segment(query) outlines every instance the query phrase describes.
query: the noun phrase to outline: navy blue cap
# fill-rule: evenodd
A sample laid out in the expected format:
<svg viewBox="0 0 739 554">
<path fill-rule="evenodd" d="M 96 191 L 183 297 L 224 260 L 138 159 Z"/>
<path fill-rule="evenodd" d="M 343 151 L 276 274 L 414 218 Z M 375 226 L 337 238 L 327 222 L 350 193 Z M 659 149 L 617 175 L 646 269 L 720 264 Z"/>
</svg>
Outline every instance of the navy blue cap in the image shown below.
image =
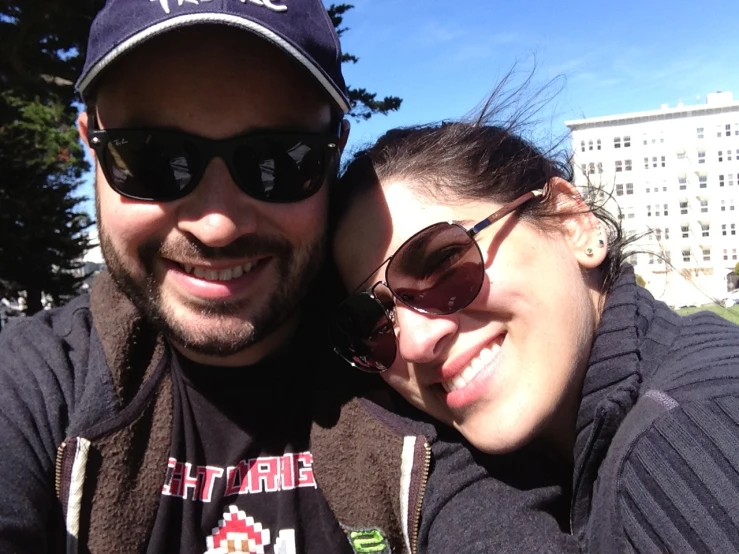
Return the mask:
<svg viewBox="0 0 739 554">
<path fill-rule="evenodd" d="M 90 31 L 86 62 L 76 86 L 83 98 L 104 71 L 116 60 L 149 39 L 175 29 L 201 24 L 222 24 L 245 30 L 275 45 L 305 68 L 326 92 L 342 112 L 349 112 L 350 104 L 341 69 L 341 50 L 337 34 L 321 0 L 107 0 L 105 7 L 97 14 Z"/>
</svg>

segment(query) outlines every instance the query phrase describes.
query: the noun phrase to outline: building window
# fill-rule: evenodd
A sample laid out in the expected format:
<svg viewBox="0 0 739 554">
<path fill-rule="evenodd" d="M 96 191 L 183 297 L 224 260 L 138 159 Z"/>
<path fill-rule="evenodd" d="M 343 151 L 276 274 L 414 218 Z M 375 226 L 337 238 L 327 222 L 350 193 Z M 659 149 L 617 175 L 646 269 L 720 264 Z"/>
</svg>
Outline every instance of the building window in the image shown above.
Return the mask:
<svg viewBox="0 0 739 554">
<path fill-rule="evenodd" d="M 727 175 L 728 181 L 728 186 L 730 186 L 730 187 L 734 185 L 734 174 L 729 174 Z"/>
<path fill-rule="evenodd" d="M 602 162 L 598 162 L 597 165 L 597 172 L 600 174 L 604 173 L 603 172 L 603 166 Z"/>
<path fill-rule="evenodd" d="M 657 241 L 660 242 L 662 237 L 662 231 L 660 228 L 656 228 L 653 232 Z"/>
<path fill-rule="evenodd" d="M 737 251 L 734 247 L 734 249 L 732 249 L 732 260 L 737 260 Z"/>
<path fill-rule="evenodd" d="M 735 207 L 734 205 L 734 201 L 735 200 L 731 199 L 729 201 L 729 211 L 734 211 Z"/>
<path fill-rule="evenodd" d="M 707 188 L 707 176 L 703 175 L 700 175 L 699 178 L 699 188 Z"/>
<path fill-rule="evenodd" d="M 668 204 L 664 204 L 663 207 L 663 214 L 664 216 L 668 216 Z"/>
<path fill-rule="evenodd" d="M 679 186 L 679 190 L 684 190 L 686 189 L 687 179 L 685 175 L 684 174 L 678 177 Z"/>
<path fill-rule="evenodd" d="M 724 175 L 719 175 L 718 177 L 719 187 L 724 187 L 725 185 Z"/>
<path fill-rule="evenodd" d="M 621 148 L 621 138 L 619 137 L 615 137 L 614 140 L 614 148 Z"/>
<path fill-rule="evenodd" d="M 686 201 L 680 201 L 680 209 L 681 215 L 687 215 L 688 213 L 688 202 Z"/>
<path fill-rule="evenodd" d="M 621 172 L 623 171 L 622 164 L 622 160 L 621 162 L 620 160 L 615 162 L 615 171 L 617 172 Z"/>
<path fill-rule="evenodd" d="M 687 225 L 683 225 L 682 224 L 681 229 L 682 238 L 685 239 L 689 238 L 689 226 Z"/>
<path fill-rule="evenodd" d="M 595 173 L 595 164 L 591 162 L 588 167 L 588 174 L 592 175 L 593 174 Z"/>
<path fill-rule="evenodd" d="M 702 200 L 700 200 L 700 212 L 703 213 L 707 213 L 708 211 L 708 200 L 704 199 Z"/>
<path fill-rule="evenodd" d="M 623 140 L 623 147 L 626 148 L 630 147 L 630 136 L 625 136 Z"/>
<path fill-rule="evenodd" d="M 626 214 L 627 219 L 634 219 L 635 215 L 633 209 L 634 208 L 628 208 L 627 211 L 627 216 Z"/>
<path fill-rule="evenodd" d="M 649 169 L 649 159 L 650 158 L 646 157 L 644 159 L 644 169 Z"/>
<path fill-rule="evenodd" d="M 591 151 L 593 150 L 593 142 L 594 141 L 590 140 L 588 142 L 588 150 Z"/>
<path fill-rule="evenodd" d="M 631 171 L 632 169 L 632 160 L 628 159 L 629 160 L 625 160 L 625 171 Z"/>
<path fill-rule="evenodd" d="M 726 262 L 728 259 L 728 251 L 729 250 L 725 249 L 723 251 L 723 258 Z"/>
<path fill-rule="evenodd" d="M 711 252 L 710 249 L 708 249 L 704 248 L 703 250 L 702 248 L 703 260 L 704 261 L 710 261 L 711 256 Z"/>
<path fill-rule="evenodd" d="M 703 139 L 704 137 L 704 128 L 702 127 L 700 127 L 696 129 L 697 135 L 697 139 Z"/>
<path fill-rule="evenodd" d="M 585 152 L 585 141 L 583 140 L 581 140 L 580 144 L 581 148 L 581 152 Z"/>
<path fill-rule="evenodd" d="M 654 168 L 658 167 L 657 162 L 657 157 L 655 156 L 653 157 L 652 158 L 652 164 L 653 168 Z"/>
<path fill-rule="evenodd" d="M 725 200 L 721 200 L 721 204 L 720 211 L 724 212 L 725 210 L 726 212 Z"/>
<path fill-rule="evenodd" d="M 689 250 L 683 250 L 682 252 L 682 256 L 683 262 L 690 262 L 690 254 Z"/>
<path fill-rule="evenodd" d="M 722 224 L 721 227 L 723 236 L 727 236 L 727 224 Z"/>
<path fill-rule="evenodd" d="M 686 154 L 684 150 L 677 152 L 677 159 L 682 160 L 682 159 L 686 159 Z"/>
<path fill-rule="evenodd" d="M 723 161 L 723 153 L 722 151 L 718 151 L 718 161 L 721 162 Z"/>
<path fill-rule="evenodd" d="M 633 187 L 633 183 L 626 183 L 626 195 L 633 195 L 634 190 Z"/>
<path fill-rule="evenodd" d="M 725 136 L 731 136 L 731 124 L 726 124 L 725 127 Z"/>
<path fill-rule="evenodd" d="M 705 162 L 705 151 L 700 151 L 702 152 L 698 152 L 698 163 L 700 164 L 704 164 Z"/>
<path fill-rule="evenodd" d="M 648 264 L 654 264 L 654 256 L 651 252 L 648 256 Z"/>
<path fill-rule="evenodd" d="M 702 223 L 701 225 L 702 237 L 709 237 L 710 235 L 710 225 L 708 224 L 704 224 Z"/>
<path fill-rule="evenodd" d="M 651 217 L 652 213 L 651 209 L 651 205 L 647 205 L 647 217 Z"/>
<path fill-rule="evenodd" d="M 624 190 L 623 184 L 616 184 L 615 187 L 616 196 L 623 196 Z"/>
<path fill-rule="evenodd" d="M 661 167 L 665 167 L 666 163 L 666 161 L 665 156 L 661 156 Z"/>
<path fill-rule="evenodd" d="M 670 236 L 669 235 L 669 228 L 665 228 L 664 230 L 664 234 L 665 240 L 669 240 Z"/>
<path fill-rule="evenodd" d="M 732 152 L 731 150 L 727 150 L 726 153 L 726 157 L 727 161 L 732 161 Z"/>
<path fill-rule="evenodd" d="M 597 144 L 597 150 L 601 151 L 601 139 L 597 139 L 596 146 Z"/>
<path fill-rule="evenodd" d="M 736 236 L 736 230 L 735 225 L 737 225 L 733 223 L 731 224 L 730 225 L 730 235 L 732 236 Z"/>
</svg>

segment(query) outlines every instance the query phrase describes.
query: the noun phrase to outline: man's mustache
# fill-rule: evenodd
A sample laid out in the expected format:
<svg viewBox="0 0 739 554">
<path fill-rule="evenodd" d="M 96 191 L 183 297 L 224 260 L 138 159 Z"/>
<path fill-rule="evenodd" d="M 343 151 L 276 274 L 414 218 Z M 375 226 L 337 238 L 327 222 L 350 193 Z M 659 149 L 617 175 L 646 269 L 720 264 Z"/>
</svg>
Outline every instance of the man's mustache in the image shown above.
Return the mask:
<svg viewBox="0 0 739 554">
<path fill-rule="evenodd" d="M 256 257 L 273 256 L 287 260 L 292 255 L 293 247 L 288 241 L 276 238 L 253 235 L 245 235 L 222 247 L 212 247 L 204 244 L 195 237 L 189 236 L 176 241 L 145 245 L 142 254 L 154 251 L 155 255 L 170 259 L 199 261 L 231 259 L 237 260 Z"/>
</svg>

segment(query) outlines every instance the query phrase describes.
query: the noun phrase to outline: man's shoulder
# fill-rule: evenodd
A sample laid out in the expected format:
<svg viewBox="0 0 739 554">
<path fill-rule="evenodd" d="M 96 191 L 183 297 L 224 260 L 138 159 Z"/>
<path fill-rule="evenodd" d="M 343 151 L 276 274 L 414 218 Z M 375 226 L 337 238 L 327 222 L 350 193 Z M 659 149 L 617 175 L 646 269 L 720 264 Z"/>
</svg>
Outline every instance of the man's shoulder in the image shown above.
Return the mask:
<svg viewBox="0 0 739 554">
<path fill-rule="evenodd" d="M 26 379 L 32 378 L 30 374 L 37 374 L 45 368 L 51 368 L 54 373 L 74 371 L 74 367 L 81 365 L 90 349 L 92 329 L 92 320 L 89 308 L 89 296 L 81 295 L 62 307 L 40 312 L 29 317 L 18 317 L 6 326 L 0 334 L 0 371 L 6 371 L 12 374 L 22 372 L 27 374 Z M 17 374 L 14 379 L 23 377 Z"/>
<path fill-rule="evenodd" d="M 88 294 L 82 294 L 64 305 L 53 309 L 41 311 L 29 317 L 19 317 L 11 319 L 0 334 L 0 343 L 15 342 L 19 340 L 33 342 L 41 336 L 48 337 L 56 337 L 60 340 L 72 337 L 80 332 L 89 337 L 92 321 Z"/>
</svg>

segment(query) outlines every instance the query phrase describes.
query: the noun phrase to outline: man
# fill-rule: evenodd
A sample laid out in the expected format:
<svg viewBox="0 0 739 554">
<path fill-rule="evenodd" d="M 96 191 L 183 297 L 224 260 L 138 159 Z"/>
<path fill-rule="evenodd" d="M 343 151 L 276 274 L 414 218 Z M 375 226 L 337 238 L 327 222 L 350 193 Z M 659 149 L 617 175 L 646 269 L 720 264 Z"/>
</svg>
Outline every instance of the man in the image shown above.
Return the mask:
<svg viewBox="0 0 739 554">
<path fill-rule="evenodd" d="M 108 269 L 95 280 L 90 295 L 12 326 L 0 335 L 0 552 L 338 553 L 444 551 L 451 543 L 461 552 L 487 551 L 479 536 L 501 536 L 473 508 L 505 503 L 511 517 L 531 504 L 513 502 L 512 489 L 489 479 L 474 464 L 441 483 L 437 476 L 470 463 L 469 453 L 438 441 L 431 426 L 421 428 L 327 383 L 330 374 L 317 349 L 324 329 L 319 310 L 305 310 L 325 256 L 328 199 L 349 129 L 342 116 L 348 110 L 338 40 L 320 0 L 109 0 L 92 25 L 86 62 L 78 87 L 88 107 L 79 119 L 80 134 L 95 160 L 97 214 L 101 245 Z M 558 536 L 557 525 L 526 512 L 546 535 Z M 456 521 L 461 513 L 478 521 L 478 534 Z"/>
</svg>

